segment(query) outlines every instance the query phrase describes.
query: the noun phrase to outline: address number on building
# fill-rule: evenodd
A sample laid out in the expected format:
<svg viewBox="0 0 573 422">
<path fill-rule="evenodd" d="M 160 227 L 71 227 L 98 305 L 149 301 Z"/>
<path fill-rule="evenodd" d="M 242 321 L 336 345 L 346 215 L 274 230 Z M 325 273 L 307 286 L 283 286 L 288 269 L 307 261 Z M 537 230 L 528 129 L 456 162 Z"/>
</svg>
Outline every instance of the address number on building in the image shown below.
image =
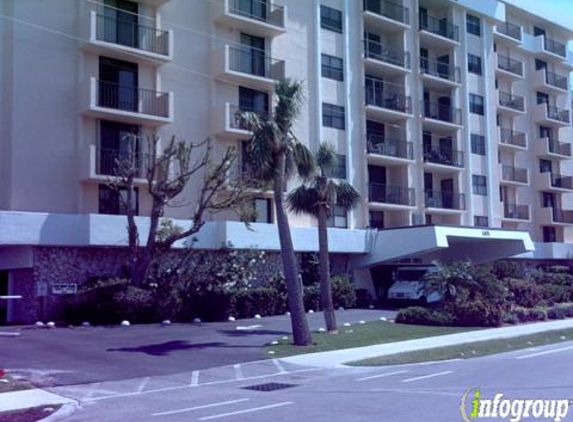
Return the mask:
<svg viewBox="0 0 573 422">
<path fill-rule="evenodd" d="M 77 284 L 73 283 L 66 283 L 64 284 L 53 284 L 52 287 L 52 294 L 57 295 L 73 295 L 77 293 Z"/>
</svg>

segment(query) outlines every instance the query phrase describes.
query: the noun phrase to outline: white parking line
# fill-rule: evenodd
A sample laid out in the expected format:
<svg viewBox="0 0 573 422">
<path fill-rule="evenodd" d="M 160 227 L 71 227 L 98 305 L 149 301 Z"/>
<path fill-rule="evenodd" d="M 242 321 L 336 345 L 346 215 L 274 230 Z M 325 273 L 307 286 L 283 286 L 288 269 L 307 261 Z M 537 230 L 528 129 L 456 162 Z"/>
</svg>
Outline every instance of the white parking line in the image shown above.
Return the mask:
<svg viewBox="0 0 573 422">
<path fill-rule="evenodd" d="M 199 377 L 199 372 L 201 371 L 193 371 L 192 374 L 190 386 L 196 386 L 198 385 Z"/>
<path fill-rule="evenodd" d="M 248 397 L 243 399 L 231 400 L 227 401 L 214 403 L 182 409 L 170 411 L 163 412 L 152 414 L 152 416 L 160 416 L 169 415 L 187 412 L 197 410 L 210 408 L 238 403 L 247 401 L 251 400 Z"/>
<path fill-rule="evenodd" d="M 235 366 L 234 364 L 235 379 L 240 380 L 244 378 L 244 376 L 240 364 L 236 364 Z"/>
<path fill-rule="evenodd" d="M 556 353 L 573 349 L 573 346 L 570 346 L 566 347 L 539 352 L 527 355 L 519 356 L 515 358 L 517 359 L 525 359 L 546 355 Z"/>
<path fill-rule="evenodd" d="M 403 371 L 399 371 L 389 372 L 381 374 L 370 376 L 357 379 L 357 381 L 364 381 L 378 378 L 387 377 L 389 376 L 401 374 L 409 372 L 408 370 L 401 370 Z"/>
<path fill-rule="evenodd" d="M 453 371 L 442 371 L 444 372 L 440 372 L 432 374 L 416 377 L 402 380 L 402 382 L 406 383 L 425 379 L 441 376 L 449 374 L 455 372 Z"/>
<path fill-rule="evenodd" d="M 276 367 L 278 369 L 279 373 L 285 373 L 287 372 L 284 368 L 279 360 L 275 359 L 272 359 L 273 363 Z"/>
<path fill-rule="evenodd" d="M 215 415 L 204 417 L 199 418 L 199 420 L 210 420 L 215 419 L 247 413 L 251 413 L 263 410 L 281 407 L 293 404 L 293 402 L 283 402 L 275 404 L 271 405 L 252 408 L 246 409 L 239 411 Z"/>
</svg>

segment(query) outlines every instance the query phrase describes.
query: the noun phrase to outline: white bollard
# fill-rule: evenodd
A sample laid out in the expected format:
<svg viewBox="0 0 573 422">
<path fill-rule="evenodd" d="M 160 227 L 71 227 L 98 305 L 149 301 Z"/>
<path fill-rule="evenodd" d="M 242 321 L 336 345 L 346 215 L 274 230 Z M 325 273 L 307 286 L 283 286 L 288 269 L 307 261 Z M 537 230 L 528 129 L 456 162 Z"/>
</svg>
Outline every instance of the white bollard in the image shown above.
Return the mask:
<svg viewBox="0 0 573 422">
<path fill-rule="evenodd" d="M 231 316 L 229 318 L 228 316 L 228 321 L 231 322 L 232 322 L 236 321 L 235 317 Z"/>
<path fill-rule="evenodd" d="M 127 327 L 131 325 L 129 321 L 125 320 L 121 322 L 120 325 L 120 326 L 125 327 Z"/>
</svg>

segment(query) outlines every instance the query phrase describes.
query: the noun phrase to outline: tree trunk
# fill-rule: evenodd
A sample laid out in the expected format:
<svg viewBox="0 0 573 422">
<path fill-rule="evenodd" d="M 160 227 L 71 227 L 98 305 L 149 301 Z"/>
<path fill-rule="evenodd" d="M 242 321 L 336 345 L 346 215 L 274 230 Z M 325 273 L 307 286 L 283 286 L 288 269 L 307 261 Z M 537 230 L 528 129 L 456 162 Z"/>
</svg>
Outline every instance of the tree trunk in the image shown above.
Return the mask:
<svg viewBox="0 0 573 422">
<path fill-rule="evenodd" d="M 285 154 L 283 153 L 278 157 L 277 162 L 278 169 L 273 182 L 274 196 L 276 209 L 277 223 L 281 248 L 281 254 L 286 285 L 288 306 L 290 313 L 294 344 L 300 346 L 307 346 L 312 344 L 312 339 L 306 316 L 304 307 L 302 282 L 299 272 L 291 236 L 288 218 L 284 208 L 284 196 Z"/>
<path fill-rule="evenodd" d="M 338 332 L 337 324 L 334 309 L 332 294 L 332 288 L 330 276 L 330 267 L 328 245 L 327 222 L 327 211 L 326 206 L 321 204 L 318 210 L 319 265 L 320 287 L 323 311 L 326 325 L 327 332 L 334 334 Z"/>
<path fill-rule="evenodd" d="M 157 231 L 159 224 L 159 219 L 162 212 L 162 206 L 154 204 L 152 210 L 150 217 L 150 225 L 146 245 L 144 246 L 139 254 L 135 271 L 132 273 L 131 280 L 134 285 L 142 285 L 147 280 L 149 268 L 153 256 L 155 252 Z"/>
</svg>

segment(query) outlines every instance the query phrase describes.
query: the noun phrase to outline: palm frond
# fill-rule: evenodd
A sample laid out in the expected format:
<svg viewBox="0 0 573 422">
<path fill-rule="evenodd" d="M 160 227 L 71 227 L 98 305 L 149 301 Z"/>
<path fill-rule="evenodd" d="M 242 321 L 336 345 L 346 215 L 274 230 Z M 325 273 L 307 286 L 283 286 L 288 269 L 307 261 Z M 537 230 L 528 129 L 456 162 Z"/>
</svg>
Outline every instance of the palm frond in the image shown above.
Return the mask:
<svg viewBox="0 0 573 422">
<path fill-rule="evenodd" d="M 343 181 L 336 184 L 336 194 L 337 198 L 336 205 L 340 206 L 346 210 L 349 210 L 354 208 L 360 203 L 362 199 L 360 195 L 356 189 L 350 184 Z"/>
<path fill-rule="evenodd" d="M 277 102 L 275 106 L 275 117 L 277 124 L 283 133 L 288 133 L 301 110 L 304 98 L 303 89 L 303 84 L 299 81 L 288 78 L 280 81 L 275 85 L 275 91 L 277 98 Z"/>
<path fill-rule="evenodd" d="M 265 123 L 265 121 L 259 113 L 248 111 L 236 111 L 235 116 L 240 127 L 253 132 L 257 132 L 262 128 Z"/>
<path fill-rule="evenodd" d="M 316 165 L 320 168 L 322 175 L 327 174 L 327 172 L 333 168 L 336 162 L 336 150 L 334 145 L 325 142 L 321 142 L 315 154 Z"/>
<path fill-rule="evenodd" d="M 319 197 L 317 190 L 313 187 L 309 187 L 305 185 L 302 185 L 292 191 L 287 196 L 287 205 L 289 210 L 296 214 L 309 214 L 317 217 L 318 213 Z"/>
<path fill-rule="evenodd" d="M 301 142 L 295 141 L 292 146 L 292 148 L 289 155 L 293 155 L 292 156 L 293 163 L 296 167 L 297 174 L 304 180 L 308 180 L 314 176 L 316 171 L 316 163 L 315 158 L 309 149 L 303 144 Z"/>
</svg>

